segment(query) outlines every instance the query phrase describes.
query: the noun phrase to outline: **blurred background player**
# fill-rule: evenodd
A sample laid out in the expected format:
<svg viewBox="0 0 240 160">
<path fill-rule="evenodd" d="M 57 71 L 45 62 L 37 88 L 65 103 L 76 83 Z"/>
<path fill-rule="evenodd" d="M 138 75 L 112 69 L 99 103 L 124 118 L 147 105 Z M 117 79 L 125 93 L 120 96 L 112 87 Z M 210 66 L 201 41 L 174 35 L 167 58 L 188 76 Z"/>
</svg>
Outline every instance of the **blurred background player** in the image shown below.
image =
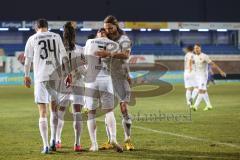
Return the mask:
<svg viewBox="0 0 240 160">
<path fill-rule="evenodd" d="M 207 54 L 202 53 L 201 49 L 201 45 L 197 43 L 197 44 L 194 45 L 194 54 L 195 52 L 194 60 L 196 67 L 196 76 L 198 88 L 199 92 L 198 91 L 198 96 L 195 103 L 193 107 L 193 110 L 196 111 L 203 98 L 207 106 L 204 109 L 204 111 L 212 109 L 212 105 L 211 105 L 207 91 L 208 70 L 208 65 L 212 65 L 212 67 L 216 68 L 221 75 L 221 76 L 226 77 L 226 73 L 222 71 L 220 67 L 211 60 Z"/>
<path fill-rule="evenodd" d="M 198 92 L 196 80 L 195 76 L 195 72 L 196 68 L 195 69 L 194 59 L 193 46 L 189 46 L 185 48 L 184 49 L 185 54 L 184 63 L 184 83 L 186 90 L 186 98 L 187 104 L 190 108 L 193 104 L 193 102 L 195 98 L 196 97 Z"/>
<path fill-rule="evenodd" d="M 210 65 L 208 65 L 208 79 L 207 84 L 209 87 L 210 83 L 211 83 L 215 85 L 214 73 L 212 69 L 212 66 Z"/>
<path fill-rule="evenodd" d="M 87 70 L 85 80 L 85 94 L 86 106 L 88 109 L 88 117 L 87 124 L 91 141 L 91 146 L 89 150 L 92 151 L 98 151 L 98 146 L 96 134 L 96 120 L 95 120 L 97 104 L 99 101 L 102 111 L 106 113 L 105 116 L 105 121 L 108 127 L 109 131 L 110 139 L 110 143 L 114 148 L 118 152 L 123 152 L 122 147 L 117 143 L 116 136 L 116 122 L 113 110 L 114 108 L 114 96 L 113 89 L 112 80 L 110 72 L 110 62 L 111 58 L 103 58 L 96 56 L 96 52 L 100 50 L 110 50 L 115 53 L 118 49 L 118 45 L 116 42 L 109 40 L 106 36 L 106 31 L 102 28 L 97 32 L 97 36 L 95 39 L 91 39 L 87 40 L 85 47 L 84 54 L 86 58 L 87 62 Z"/>
<path fill-rule="evenodd" d="M 111 16 L 107 16 L 104 20 L 104 29 L 106 30 L 107 36 L 110 39 L 118 43 L 120 47 L 119 46 L 119 51 L 113 54 L 108 53 L 110 52 L 104 51 L 100 51 L 97 55 L 104 57 L 111 55 L 113 57 L 112 64 L 111 69 L 111 73 L 114 89 L 114 91 L 119 99 L 120 103 L 120 107 L 122 115 L 122 124 L 124 129 L 125 141 L 124 139 L 125 144 L 125 148 L 128 150 L 133 150 L 134 148 L 133 144 L 132 144 L 130 139 L 131 133 L 131 129 L 132 121 L 130 116 L 128 113 L 128 104 L 130 100 L 130 84 L 129 71 L 129 67 L 127 63 L 127 59 L 129 58 L 131 50 L 131 42 L 129 38 L 120 28 L 117 19 L 113 16 L 109 15 Z M 109 142 L 110 138 L 107 124 L 106 126 L 106 130 L 108 137 L 108 141 L 101 146 L 102 149 L 108 149 L 112 147 L 110 143 Z"/>
<path fill-rule="evenodd" d="M 71 22 L 67 22 L 64 26 L 63 38 L 64 46 L 65 46 L 70 63 L 72 78 L 72 82 L 73 80 L 71 87 L 65 89 L 65 86 L 63 89 L 60 95 L 59 96 L 59 103 L 60 107 L 58 111 L 58 122 L 56 138 L 56 146 L 57 148 L 61 148 L 62 144 L 61 143 L 61 135 L 64 123 L 64 117 L 66 109 L 70 104 L 72 101 L 73 110 L 72 108 L 73 114 L 73 126 L 75 135 L 74 150 L 75 151 L 79 151 L 83 150 L 80 144 L 80 139 L 83 128 L 83 124 L 81 114 L 81 110 L 84 104 L 84 98 L 83 100 L 84 90 L 83 76 L 84 68 L 83 66 L 84 62 L 83 49 L 81 46 L 77 46 L 76 43 L 76 35 L 74 27 Z"/>
<path fill-rule="evenodd" d="M 61 38 L 58 34 L 48 31 L 48 22 L 44 19 L 38 19 L 37 24 L 36 33 L 29 38 L 26 44 L 25 49 L 25 61 L 24 70 L 25 74 L 24 81 L 26 87 L 30 88 L 31 83 L 30 72 L 31 63 L 33 60 L 34 70 L 34 91 L 35 101 L 38 105 L 40 118 L 39 119 L 39 128 L 40 132 L 43 142 L 43 149 L 42 153 L 49 153 L 48 134 L 47 109 L 47 106 L 50 102 L 50 98 L 55 104 L 57 99 L 57 93 L 51 88 L 59 85 L 58 81 L 59 77 L 55 75 L 52 76 L 52 73 L 60 66 L 61 62 L 66 63 L 67 73 L 71 70 L 68 65 L 68 58 Z M 50 123 L 51 129 L 51 150 L 55 151 L 56 150 L 55 146 L 56 134 L 57 121 L 56 110 L 55 106 L 52 106 L 51 111 Z M 71 81 L 70 75 L 68 74 L 67 85 L 70 85 Z"/>
</svg>

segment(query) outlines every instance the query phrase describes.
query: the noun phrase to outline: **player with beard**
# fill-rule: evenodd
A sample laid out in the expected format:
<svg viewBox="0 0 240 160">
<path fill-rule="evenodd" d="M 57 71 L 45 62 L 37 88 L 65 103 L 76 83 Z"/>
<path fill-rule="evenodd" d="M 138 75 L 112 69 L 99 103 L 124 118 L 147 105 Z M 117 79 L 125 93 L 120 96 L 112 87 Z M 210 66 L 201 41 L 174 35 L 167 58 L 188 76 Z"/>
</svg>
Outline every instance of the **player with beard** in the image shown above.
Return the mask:
<svg viewBox="0 0 240 160">
<path fill-rule="evenodd" d="M 131 42 L 129 38 L 120 28 L 117 20 L 114 16 L 108 15 L 104 20 L 104 28 L 106 31 L 108 38 L 118 43 L 120 47 L 119 51 L 114 53 L 114 54 L 106 51 L 102 51 L 98 52 L 98 56 L 105 57 L 111 56 L 112 58 L 112 63 L 111 72 L 112 80 L 114 88 L 114 92 L 117 96 L 120 102 L 120 107 L 122 115 L 122 124 L 124 129 L 125 141 L 125 148 L 128 150 L 132 150 L 135 148 L 134 147 L 130 140 L 131 133 L 131 129 L 132 121 L 130 116 L 128 112 L 128 104 L 130 100 L 130 87 L 129 68 L 127 64 L 127 59 L 129 58 L 131 50 Z M 107 149 L 112 148 L 110 141 L 109 130 L 107 125 L 105 122 L 106 126 L 106 131 L 108 136 L 108 140 L 107 143 L 106 143 L 101 146 L 102 149 Z"/>
</svg>

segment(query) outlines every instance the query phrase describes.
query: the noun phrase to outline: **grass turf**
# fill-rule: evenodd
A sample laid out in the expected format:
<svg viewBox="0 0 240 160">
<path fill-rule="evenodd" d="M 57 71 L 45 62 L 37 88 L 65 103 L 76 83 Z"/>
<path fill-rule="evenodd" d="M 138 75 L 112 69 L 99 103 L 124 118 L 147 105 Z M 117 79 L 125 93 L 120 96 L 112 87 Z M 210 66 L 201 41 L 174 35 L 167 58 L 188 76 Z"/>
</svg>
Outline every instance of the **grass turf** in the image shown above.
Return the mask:
<svg viewBox="0 0 240 160">
<path fill-rule="evenodd" d="M 66 121 L 63 131 L 62 140 L 63 148 L 49 155 L 41 155 L 40 151 L 42 143 L 38 128 L 38 110 L 33 101 L 33 90 L 18 86 L 0 86 L 0 159 L 74 159 L 99 159 L 103 160 L 108 159 L 182 159 L 240 159 L 240 83 L 226 83 L 222 84 L 218 84 L 209 88 L 210 99 L 214 108 L 212 111 L 202 111 L 205 102 L 201 103 L 200 109 L 196 112 L 191 112 L 191 117 L 189 117 L 189 112 L 185 103 L 185 93 L 182 85 L 175 85 L 173 90 L 169 93 L 164 95 L 154 97 L 142 98 L 137 98 L 137 105 L 130 107 L 130 112 L 134 117 L 132 133 L 132 139 L 135 145 L 136 151 L 126 151 L 123 153 L 117 153 L 111 150 L 94 153 L 86 151 L 89 147 L 90 143 L 86 122 L 84 122 L 84 130 L 81 138 L 81 142 L 85 151 L 80 153 L 76 153 L 72 151 L 74 136 L 71 121 Z M 103 117 L 99 117 L 97 123 L 97 136 L 99 145 L 106 140 Z M 115 113 L 117 121 L 117 139 L 122 145 L 124 140 L 119 108 L 115 108 Z M 155 88 L 151 86 L 143 86 L 137 89 L 143 89 Z"/>
</svg>

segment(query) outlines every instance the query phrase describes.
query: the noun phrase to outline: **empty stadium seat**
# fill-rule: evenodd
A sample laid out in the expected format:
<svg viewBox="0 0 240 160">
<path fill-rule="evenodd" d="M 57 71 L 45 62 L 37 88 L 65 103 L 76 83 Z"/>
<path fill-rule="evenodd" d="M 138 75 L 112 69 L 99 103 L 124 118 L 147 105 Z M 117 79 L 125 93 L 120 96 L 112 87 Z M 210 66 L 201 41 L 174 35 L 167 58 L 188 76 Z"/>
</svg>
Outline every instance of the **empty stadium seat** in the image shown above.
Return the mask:
<svg viewBox="0 0 240 160">
<path fill-rule="evenodd" d="M 150 44 L 143 44 L 139 45 L 133 45 L 132 50 L 132 54 L 139 55 L 153 55 L 151 54 L 158 55 L 183 55 L 182 49 L 179 45 L 169 44 L 160 45 Z M 240 54 L 240 50 L 237 48 L 231 45 L 222 44 L 220 45 L 202 45 L 202 50 L 204 53 L 211 54 Z M 14 56 L 15 55 L 15 51 L 24 51 L 25 44 L 0 44 L 0 48 L 3 48 L 5 51 L 6 55 L 10 56 Z"/>
</svg>

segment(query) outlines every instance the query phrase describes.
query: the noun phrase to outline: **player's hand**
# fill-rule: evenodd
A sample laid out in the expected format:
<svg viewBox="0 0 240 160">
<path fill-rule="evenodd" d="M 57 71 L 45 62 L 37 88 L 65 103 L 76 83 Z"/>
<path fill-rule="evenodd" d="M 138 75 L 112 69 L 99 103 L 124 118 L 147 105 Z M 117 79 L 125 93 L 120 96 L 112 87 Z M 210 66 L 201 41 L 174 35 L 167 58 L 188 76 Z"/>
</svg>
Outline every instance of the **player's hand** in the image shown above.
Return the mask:
<svg viewBox="0 0 240 160">
<path fill-rule="evenodd" d="M 226 77 L 226 73 L 222 71 L 221 73 L 220 71 L 220 73 L 222 77 Z"/>
<path fill-rule="evenodd" d="M 70 74 L 68 74 L 65 80 L 65 84 L 68 89 L 71 85 L 72 81 L 72 75 Z"/>
<path fill-rule="evenodd" d="M 128 80 L 129 85 L 132 85 L 132 81 L 130 76 L 128 74 L 127 78 L 127 82 Z"/>
<path fill-rule="evenodd" d="M 30 88 L 31 86 L 31 78 L 29 77 L 24 77 L 24 83 L 25 87 Z"/>
<path fill-rule="evenodd" d="M 111 56 L 110 52 L 108 52 L 104 50 L 100 51 L 95 52 L 95 55 L 99 57 L 103 58 Z"/>
</svg>

